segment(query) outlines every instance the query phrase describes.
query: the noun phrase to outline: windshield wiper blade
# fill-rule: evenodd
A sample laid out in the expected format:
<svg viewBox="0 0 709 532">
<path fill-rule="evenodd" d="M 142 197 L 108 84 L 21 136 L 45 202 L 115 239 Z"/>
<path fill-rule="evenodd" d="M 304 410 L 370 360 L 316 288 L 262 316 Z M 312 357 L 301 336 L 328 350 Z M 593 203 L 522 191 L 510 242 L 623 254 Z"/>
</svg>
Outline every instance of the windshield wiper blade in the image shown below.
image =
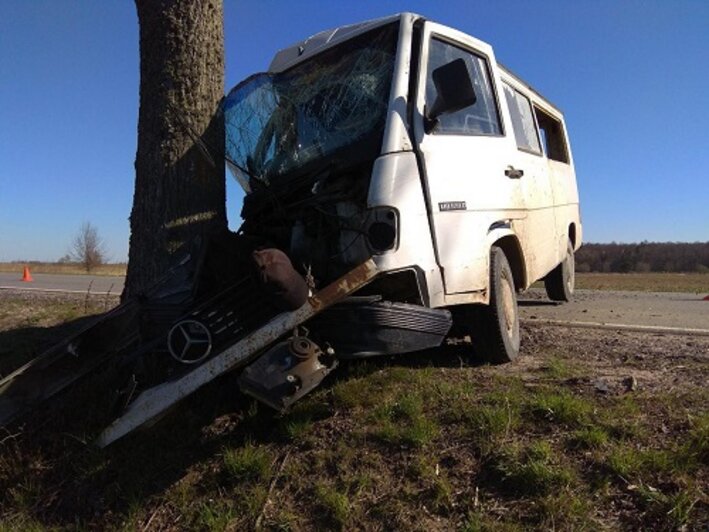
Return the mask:
<svg viewBox="0 0 709 532">
<path fill-rule="evenodd" d="M 225 153 L 224 158 L 226 162 L 245 174 L 251 179 L 253 179 L 266 186 L 268 186 L 268 182 L 260 177 L 255 175 L 251 172 L 237 163 L 232 159 Z"/>
</svg>

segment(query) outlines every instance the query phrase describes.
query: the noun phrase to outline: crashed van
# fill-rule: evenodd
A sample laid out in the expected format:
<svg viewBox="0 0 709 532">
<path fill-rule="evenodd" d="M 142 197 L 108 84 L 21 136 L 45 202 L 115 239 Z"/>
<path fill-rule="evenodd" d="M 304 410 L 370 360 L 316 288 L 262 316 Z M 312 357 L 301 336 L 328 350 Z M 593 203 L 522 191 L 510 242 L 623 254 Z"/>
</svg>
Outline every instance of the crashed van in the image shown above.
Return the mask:
<svg viewBox="0 0 709 532">
<path fill-rule="evenodd" d="M 252 76 L 229 92 L 224 105 L 229 166 L 245 192 L 243 232 L 264 238 L 286 252 L 295 266 L 324 286 L 371 258 L 379 276 L 352 300 L 323 315 L 315 327 L 330 331 L 332 343 L 344 345 L 347 357 L 421 348 L 422 342 L 441 343 L 449 311 L 455 331 L 471 335 L 481 356 L 498 363 L 515 359 L 520 345 L 516 294 L 543 278 L 549 297 L 560 302 L 570 299 L 574 286 L 574 252 L 581 244 L 581 225 L 574 167 L 562 113 L 521 79 L 497 62 L 492 47 L 466 34 L 408 13 L 322 32 L 275 54 L 268 72 Z M 389 322 L 398 325 L 396 341 L 370 347 L 368 325 L 386 330 Z"/>
<path fill-rule="evenodd" d="M 245 191 L 240 231 L 197 245 L 149 291 L 122 304 L 82 332 L 0 381 L 0 426 L 98 368 L 111 367 L 125 379 L 116 400 L 118 414 L 97 437 L 103 447 L 156 418 L 185 397 L 224 373 L 237 371 L 240 390 L 281 411 L 317 386 L 341 359 L 410 353 L 452 342 L 467 346 L 480 358 L 497 363 L 515 360 L 520 348 L 517 294 L 542 279 L 551 300 L 568 301 L 574 292 L 574 252 L 581 244 L 582 230 L 574 167 L 563 115 L 559 109 L 497 61 L 489 44 L 414 14 L 406 13 L 322 32 L 276 53 L 267 72 L 251 76 L 232 89 L 223 101 L 227 165 Z"/>
</svg>

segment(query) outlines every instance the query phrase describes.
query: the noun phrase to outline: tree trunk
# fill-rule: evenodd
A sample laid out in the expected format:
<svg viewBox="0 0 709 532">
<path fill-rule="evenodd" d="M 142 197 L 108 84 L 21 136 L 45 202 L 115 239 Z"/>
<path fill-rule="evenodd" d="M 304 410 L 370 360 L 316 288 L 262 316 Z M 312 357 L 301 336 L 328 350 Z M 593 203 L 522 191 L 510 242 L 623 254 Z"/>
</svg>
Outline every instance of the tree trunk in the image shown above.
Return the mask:
<svg viewBox="0 0 709 532">
<path fill-rule="evenodd" d="M 224 132 L 222 119 L 216 111 L 224 90 L 223 6 L 221 0 L 135 0 L 140 28 L 140 100 L 135 189 L 130 220 L 131 232 L 127 275 L 123 298 L 140 294 L 170 267 L 174 252 L 195 237 L 226 227 L 224 161 Z"/>
</svg>

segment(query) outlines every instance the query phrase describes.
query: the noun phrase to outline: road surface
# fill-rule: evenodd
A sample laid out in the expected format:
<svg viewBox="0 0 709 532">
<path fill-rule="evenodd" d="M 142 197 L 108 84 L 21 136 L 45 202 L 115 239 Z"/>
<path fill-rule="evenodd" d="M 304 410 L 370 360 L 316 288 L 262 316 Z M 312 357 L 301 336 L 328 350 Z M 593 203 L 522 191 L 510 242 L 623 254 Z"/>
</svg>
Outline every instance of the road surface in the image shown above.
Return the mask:
<svg viewBox="0 0 709 532">
<path fill-rule="evenodd" d="M 556 321 L 600 324 L 617 324 L 631 326 L 705 330 L 709 335 L 709 301 L 702 301 L 704 294 L 651 292 L 577 290 L 571 303 L 559 304 L 549 301 L 542 289 L 532 289 L 519 297 L 520 315 L 524 321 Z M 96 294 L 109 292 L 117 295 L 122 292 L 125 278 L 121 276 L 66 275 L 50 274 L 33 274 L 34 282 L 21 282 L 21 273 L 0 273 L 0 289 L 17 289 L 85 293 L 89 290 Z"/>
<path fill-rule="evenodd" d="M 541 289 L 533 289 L 519 297 L 520 317 L 530 321 L 550 320 L 555 321 L 610 324 L 662 328 L 692 329 L 705 330 L 709 335 L 709 301 L 703 301 L 704 294 L 655 292 L 577 290 L 572 302 L 559 304 L 549 301 Z"/>
<path fill-rule="evenodd" d="M 33 282 L 21 282 L 22 273 L 0 273 L 0 289 L 17 289 L 85 293 L 90 290 L 91 293 L 100 294 L 110 293 L 120 295 L 124 285 L 124 276 L 71 275 L 53 274 L 32 274 Z"/>
</svg>

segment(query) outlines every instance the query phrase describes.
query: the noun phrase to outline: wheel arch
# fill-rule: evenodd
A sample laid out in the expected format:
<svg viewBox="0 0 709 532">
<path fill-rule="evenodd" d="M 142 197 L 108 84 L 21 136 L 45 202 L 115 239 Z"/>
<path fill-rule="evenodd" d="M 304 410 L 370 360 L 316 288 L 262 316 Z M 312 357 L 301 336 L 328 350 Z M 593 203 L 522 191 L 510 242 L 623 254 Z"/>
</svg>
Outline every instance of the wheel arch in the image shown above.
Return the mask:
<svg viewBox="0 0 709 532">
<path fill-rule="evenodd" d="M 568 238 L 571 242 L 575 250 L 577 246 L 577 237 L 576 226 L 573 222 L 569 224 L 568 229 L 568 233 L 567 231 Z"/>
<path fill-rule="evenodd" d="M 501 231 L 497 230 L 490 233 L 491 241 L 490 247 L 495 246 L 499 247 L 504 252 L 513 274 L 516 289 L 520 290 L 527 287 L 527 278 L 526 265 L 521 246 L 517 237 L 511 230 Z"/>
</svg>

